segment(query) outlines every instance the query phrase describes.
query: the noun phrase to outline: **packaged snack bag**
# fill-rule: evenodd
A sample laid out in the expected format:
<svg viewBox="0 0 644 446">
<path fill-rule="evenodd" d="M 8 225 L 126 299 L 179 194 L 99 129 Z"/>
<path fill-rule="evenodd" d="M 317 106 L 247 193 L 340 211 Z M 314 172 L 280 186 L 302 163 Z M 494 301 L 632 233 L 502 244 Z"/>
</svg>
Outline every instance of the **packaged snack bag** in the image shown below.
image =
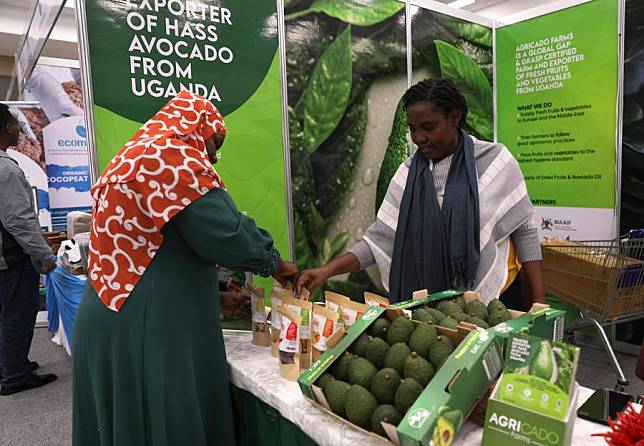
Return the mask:
<svg viewBox="0 0 644 446">
<path fill-rule="evenodd" d="M 337 330 L 343 326 L 339 321 L 339 313 L 319 305 L 313 305 L 312 336 L 313 360 L 317 360 L 323 352 L 327 350 L 326 340 Z"/>
<path fill-rule="evenodd" d="M 271 353 L 273 357 L 278 357 L 278 344 L 281 327 L 281 316 L 278 311 L 279 306 L 283 304 L 284 294 L 280 290 L 282 289 L 273 288 L 270 295 L 271 307 L 270 315 L 271 325 L 272 348 Z"/>
<path fill-rule="evenodd" d="M 312 345 L 311 338 L 312 308 L 313 306 L 311 302 L 299 299 L 293 299 L 287 306 L 288 308 L 293 311 L 301 317 L 300 334 L 300 342 L 301 346 L 300 351 L 300 365 L 303 370 L 309 367 L 311 361 Z"/>
<path fill-rule="evenodd" d="M 346 302 L 342 308 L 343 322 L 345 329 L 348 329 L 352 325 L 366 312 L 369 307 L 367 305 L 356 302 L 350 301 Z"/>
<path fill-rule="evenodd" d="M 390 303 L 388 299 L 373 293 L 368 292 L 364 292 L 364 301 L 367 306 L 372 306 L 385 308 L 389 307 Z"/>
<path fill-rule="evenodd" d="M 280 337 L 278 347 L 279 352 L 280 376 L 291 381 L 296 381 L 300 374 L 299 354 L 300 352 L 300 333 L 301 317 L 289 309 L 283 306 L 279 306 L 277 310 L 280 315 L 282 324 L 280 332 Z"/>
<path fill-rule="evenodd" d="M 326 308 L 336 311 L 340 314 L 340 322 L 342 322 L 342 308 L 346 303 L 352 301 L 348 297 L 329 291 L 325 291 L 325 302 Z"/>
<path fill-rule="evenodd" d="M 264 288 L 260 288 L 250 287 L 250 294 L 252 314 L 252 341 L 254 345 L 263 346 L 270 346 L 272 342 L 267 319 L 266 310 L 264 304 L 264 300 L 265 292 Z"/>
</svg>

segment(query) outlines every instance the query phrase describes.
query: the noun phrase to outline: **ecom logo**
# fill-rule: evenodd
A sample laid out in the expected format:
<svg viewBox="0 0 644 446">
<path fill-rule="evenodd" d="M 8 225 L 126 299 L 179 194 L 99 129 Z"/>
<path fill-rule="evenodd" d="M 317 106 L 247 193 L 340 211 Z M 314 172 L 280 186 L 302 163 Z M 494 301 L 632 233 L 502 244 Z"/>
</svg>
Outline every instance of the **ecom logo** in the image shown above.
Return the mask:
<svg viewBox="0 0 644 446">
<path fill-rule="evenodd" d="M 75 129 L 78 136 L 82 138 L 86 138 L 87 137 L 87 133 L 86 128 L 82 123 L 80 123 L 76 125 Z"/>
</svg>

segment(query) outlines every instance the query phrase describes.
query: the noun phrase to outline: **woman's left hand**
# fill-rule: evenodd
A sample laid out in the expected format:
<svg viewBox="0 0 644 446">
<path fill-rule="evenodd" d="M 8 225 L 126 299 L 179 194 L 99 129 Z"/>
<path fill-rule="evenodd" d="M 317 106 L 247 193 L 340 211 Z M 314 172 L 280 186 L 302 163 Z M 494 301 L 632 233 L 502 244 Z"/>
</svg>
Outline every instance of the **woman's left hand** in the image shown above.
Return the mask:
<svg viewBox="0 0 644 446">
<path fill-rule="evenodd" d="M 285 261 L 281 259 L 278 262 L 278 267 L 273 276 L 280 284 L 284 285 L 288 283 L 295 283 L 299 272 L 297 265 L 293 262 Z"/>
</svg>

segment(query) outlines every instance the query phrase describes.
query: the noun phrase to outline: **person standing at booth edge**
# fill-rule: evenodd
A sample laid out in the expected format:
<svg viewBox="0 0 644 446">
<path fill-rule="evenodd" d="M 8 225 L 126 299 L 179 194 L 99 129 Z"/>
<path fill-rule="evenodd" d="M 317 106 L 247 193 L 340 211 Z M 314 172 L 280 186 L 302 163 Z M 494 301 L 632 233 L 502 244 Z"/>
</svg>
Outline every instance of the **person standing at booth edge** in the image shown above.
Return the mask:
<svg viewBox="0 0 644 446">
<path fill-rule="evenodd" d="M 88 282 L 76 316 L 73 332 L 73 444 L 77 446 L 98 445 L 139 446 L 150 445 L 233 446 L 235 441 L 227 364 L 220 322 L 217 265 L 237 271 L 250 271 L 266 277 L 272 276 L 282 283 L 293 280 L 298 272 L 295 264 L 282 260 L 269 233 L 257 227 L 254 221 L 238 211 L 213 166 L 225 135 L 223 116 L 206 98 L 183 91 L 142 126 L 113 159 L 92 189 L 94 204 L 90 241 Z"/>
<path fill-rule="evenodd" d="M 507 148 L 501 144 L 476 140 L 464 130 L 468 110 L 465 98 L 452 81 L 445 78 L 425 79 L 411 87 L 403 97 L 411 137 L 418 149 L 415 154 L 402 163 L 392 179 L 375 221 L 365 232 L 361 240 L 344 254 L 319 267 L 303 271 L 298 280 L 298 290 L 305 287 L 311 291 L 324 283 L 331 277 L 377 264 L 391 303 L 411 299 L 415 290 L 426 289 L 431 293 L 451 289 L 480 291 L 484 303 L 500 297 L 516 277 L 518 259 L 526 277 L 532 303 L 545 303 L 545 292 L 541 272 L 541 250 L 536 227 L 533 221 L 533 209 L 519 165 Z"/>
<path fill-rule="evenodd" d="M 52 374 L 39 375 L 32 372 L 39 366 L 36 362 L 29 362 L 28 357 L 33 335 L 39 300 L 39 273 L 46 274 L 56 267 L 54 254 L 42 236 L 37 216 L 35 212 L 31 188 L 17 162 L 8 156 L 6 152 L 7 148 L 18 144 L 20 131 L 18 120 L 12 115 L 8 106 L 0 103 L 0 306 L 0 395 L 7 395 L 42 386 L 56 380 L 56 376 Z"/>
</svg>

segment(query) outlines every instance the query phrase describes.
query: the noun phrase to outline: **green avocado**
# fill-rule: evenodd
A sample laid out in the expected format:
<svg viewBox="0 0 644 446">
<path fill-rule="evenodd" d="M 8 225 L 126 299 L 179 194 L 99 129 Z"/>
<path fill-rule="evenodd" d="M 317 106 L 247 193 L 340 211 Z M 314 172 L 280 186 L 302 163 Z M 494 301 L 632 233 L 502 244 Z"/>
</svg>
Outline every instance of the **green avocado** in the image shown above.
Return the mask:
<svg viewBox="0 0 644 446">
<path fill-rule="evenodd" d="M 490 326 L 495 326 L 503 322 L 509 321 L 512 317 L 508 310 L 495 310 L 489 313 L 488 322 Z"/>
<path fill-rule="evenodd" d="M 454 301 L 447 301 L 443 303 L 441 304 L 444 304 L 439 307 L 437 304 L 437 309 L 442 312 L 449 316 L 453 317 L 455 315 L 461 313 L 463 313 L 463 309 Z"/>
<path fill-rule="evenodd" d="M 349 348 L 350 352 L 356 355 L 364 357 L 365 355 L 367 345 L 369 341 L 369 335 L 366 333 L 362 333 L 351 345 Z"/>
<path fill-rule="evenodd" d="M 387 332 L 391 324 L 389 320 L 383 317 L 379 317 L 369 328 L 369 334 L 373 337 L 378 337 L 386 340 L 387 336 Z"/>
<path fill-rule="evenodd" d="M 352 385 L 348 391 L 346 396 L 345 407 L 346 416 L 351 422 L 365 429 L 369 429 L 371 425 L 372 416 L 378 405 L 376 398 L 365 388 L 359 385 Z"/>
<path fill-rule="evenodd" d="M 365 388 L 370 388 L 372 379 L 377 372 L 377 368 L 372 363 L 366 359 L 361 357 L 355 357 L 349 364 L 348 373 L 349 383 L 355 385 L 359 385 Z"/>
<path fill-rule="evenodd" d="M 468 314 L 462 313 L 458 313 L 453 316 L 453 319 L 458 323 L 466 321 L 466 319 L 471 316 L 466 315 Z"/>
<path fill-rule="evenodd" d="M 465 321 L 466 322 L 470 323 L 482 328 L 486 329 L 490 328 L 489 324 L 484 320 L 476 317 L 470 316 L 468 316 Z"/>
<path fill-rule="evenodd" d="M 384 367 L 389 368 L 395 369 L 398 373 L 402 375 L 404 370 L 404 364 L 407 357 L 411 352 L 410 348 L 404 343 L 400 342 L 391 346 L 387 352 L 385 356 Z"/>
<path fill-rule="evenodd" d="M 397 426 L 402 419 L 401 415 L 392 405 L 384 404 L 377 407 L 372 416 L 372 428 L 374 432 L 386 438 L 386 434 L 382 426 L 381 422 L 385 422 Z"/>
<path fill-rule="evenodd" d="M 431 320 L 436 324 L 445 317 L 446 317 L 446 314 L 436 309 L 432 308 L 427 308 L 427 311 L 431 314 L 432 318 Z"/>
<path fill-rule="evenodd" d="M 446 336 L 440 335 L 435 342 L 431 344 L 430 349 L 430 353 L 429 358 L 430 362 L 437 371 L 449 356 L 454 349 L 454 347 L 450 339 Z"/>
<path fill-rule="evenodd" d="M 400 383 L 401 376 L 394 368 L 384 368 L 377 372 L 372 381 L 371 386 L 371 391 L 380 404 L 393 404 L 396 391 Z"/>
<path fill-rule="evenodd" d="M 418 325 L 412 334 L 409 341 L 409 346 L 411 350 L 416 352 L 425 359 L 428 359 L 429 355 L 429 348 L 431 343 L 437 339 L 438 335 L 436 328 L 432 325 L 426 322 Z"/>
<path fill-rule="evenodd" d="M 462 295 L 457 297 L 453 300 L 461 307 L 459 308 L 464 309 L 465 305 L 464 297 Z"/>
<path fill-rule="evenodd" d="M 498 299 L 494 299 L 488 303 L 487 307 L 488 313 L 491 313 L 498 310 L 507 310 L 506 306 Z"/>
<path fill-rule="evenodd" d="M 441 326 L 447 328 L 453 329 L 457 329 L 458 325 L 458 322 L 450 316 L 447 316 L 441 320 L 439 324 Z"/>
<path fill-rule="evenodd" d="M 378 337 L 373 337 L 375 338 L 371 338 L 366 348 L 365 357 L 379 369 L 383 367 L 384 363 L 385 356 L 390 346 L 387 342 L 382 339 Z"/>
<path fill-rule="evenodd" d="M 465 308 L 465 312 L 470 316 L 485 320 L 488 318 L 488 312 L 487 308 L 484 303 L 478 300 L 474 300 L 466 304 Z"/>
<path fill-rule="evenodd" d="M 326 385 L 331 381 L 335 380 L 334 376 L 329 372 L 324 372 L 317 380 L 315 383 L 317 386 L 323 388 L 321 389 L 325 389 Z"/>
<path fill-rule="evenodd" d="M 429 383 L 435 374 L 435 370 L 432 364 L 415 352 L 412 352 L 405 361 L 404 370 L 404 378 L 413 378 L 424 387 Z"/>
<path fill-rule="evenodd" d="M 391 345 L 401 342 L 407 343 L 413 332 L 415 328 L 413 323 L 408 319 L 402 316 L 394 320 L 391 325 L 388 331 L 387 336 L 387 342 Z"/>
<path fill-rule="evenodd" d="M 414 310 L 412 314 L 412 318 L 417 321 L 424 322 L 429 322 L 427 321 L 433 322 L 433 317 L 431 313 L 424 308 L 419 308 L 415 310 Z"/>
<path fill-rule="evenodd" d="M 343 381 L 334 380 L 327 383 L 325 391 L 326 398 L 332 411 L 336 414 L 343 417 L 346 417 L 345 408 L 346 397 L 351 385 Z"/>
<path fill-rule="evenodd" d="M 400 413 L 405 414 L 407 411 L 414 403 L 423 390 L 423 387 L 416 381 L 412 378 L 402 379 L 396 392 L 394 400 L 394 406 Z"/>
<path fill-rule="evenodd" d="M 348 371 L 350 363 L 355 356 L 347 351 L 345 351 L 333 364 L 331 368 L 331 372 L 336 379 L 342 381 L 348 381 Z"/>
</svg>

